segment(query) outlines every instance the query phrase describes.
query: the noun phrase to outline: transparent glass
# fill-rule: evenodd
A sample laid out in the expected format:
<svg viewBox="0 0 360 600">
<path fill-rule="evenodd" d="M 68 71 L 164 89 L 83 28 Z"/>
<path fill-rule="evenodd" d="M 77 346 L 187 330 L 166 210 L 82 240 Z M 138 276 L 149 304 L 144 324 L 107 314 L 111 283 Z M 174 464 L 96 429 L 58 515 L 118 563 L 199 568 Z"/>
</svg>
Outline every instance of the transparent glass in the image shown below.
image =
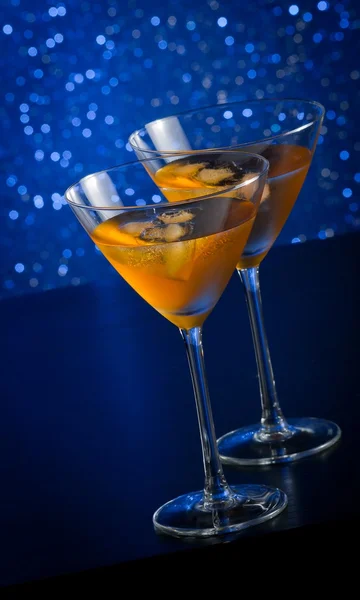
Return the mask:
<svg viewBox="0 0 360 600">
<path fill-rule="evenodd" d="M 285 494 L 280 490 L 259 485 L 242 485 L 229 487 L 224 476 L 218 450 L 206 378 L 202 344 L 202 325 L 220 297 L 230 278 L 250 233 L 262 195 L 268 167 L 267 161 L 261 157 L 245 153 L 218 152 L 210 153 L 212 162 L 220 169 L 226 169 L 233 183 L 230 187 L 213 186 L 206 195 L 199 196 L 198 189 L 193 191 L 195 199 L 191 200 L 191 188 L 185 188 L 187 201 L 173 202 L 177 191 L 169 187 L 159 189 L 148 175 L 164 168 L 169 163 L 162 159 L 139 161 L 88 176 L 67 190 L 66 199 L 80 222 L 101 251 L 123 278 L 154 308 L 180 329 L 187 353 L 197 409 L 205 475 L 204 490 L 184 495 L 169 502 L 157 510 L 152 520 L 157 531 L 177 536 L 208 537 L 235 532 L 272 518 L 285 508 L 287 502 Z M 189 160 L 182 155 L 171 159 L 179 166 L 189 170 Z"/>
<path fill-rule="evenodd" d="M 139 159 L 154 156 L 171 156 L 173 152 L 181 151 L 188 156 L 195 153 L 205 157 L 211 147 L 254 152 L 266 158 L 270 164 L 268 176 L 252 231 L 237 264 L 237 269 L 244 288 L 253 338 L 259 378 L 262 413 L 260 423 L 230 432 L 218 440 L 221 458 L 227 464 L 247 465 L 266 464 L 293 461 L 329 448 L 339 440 L 341 432 L 337 425 L 329 421 L 315 418 L 285 419 L 278 400 L 261 305 L 259 265 L 266 256 L 282 229 L 293 207 L 307 174 L 315 149 L 325 109 L 317 102 L 293 99 L 266 99 L 222 104 L 203 108 L 153 121 L 131 135 L 129 141 Z"/>
</svg>

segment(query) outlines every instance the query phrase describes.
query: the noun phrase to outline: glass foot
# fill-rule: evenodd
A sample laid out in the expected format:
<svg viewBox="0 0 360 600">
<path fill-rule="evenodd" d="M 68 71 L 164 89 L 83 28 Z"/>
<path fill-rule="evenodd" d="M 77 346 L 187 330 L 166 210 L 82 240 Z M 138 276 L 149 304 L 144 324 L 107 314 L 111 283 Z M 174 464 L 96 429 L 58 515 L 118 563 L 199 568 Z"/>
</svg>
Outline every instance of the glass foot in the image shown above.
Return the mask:
<svg viewBox="0 0 360 600">
<path fill-rule="evenodd" d="M 177 537 L 187 537 L 200 538 L 223 535 L 236 532 L 261 523 L 278 515 L 287 505 L 287 498 L 284 492 L 278 489 L 260 485 L 240 485 L 231 487 L 231 496 L 225 508 L 208 510 L 203 506 L 203 491 L 186 494 L 166 503 L 156 511 L 153 517 L 153 523 L 156 531 Z"/>
<path fill-rule="evenodd" d="M 320 452 L 333 446 L 341 437 L 341 430 L 334 422 L 315 418 L 303 418 L 301 419 L 288 419 L 287 423 L 289 427 L 283 439 L 278 435 L 276 440 L 266 441 L 259 439 L 261 435 L 260 425 L 254 425 L 238 429 L 223 436 L 218 441 L 219 452 L 222 462 L 226 464 L 243 466 L 264 465 L 294 461 Z"/>
</svg>

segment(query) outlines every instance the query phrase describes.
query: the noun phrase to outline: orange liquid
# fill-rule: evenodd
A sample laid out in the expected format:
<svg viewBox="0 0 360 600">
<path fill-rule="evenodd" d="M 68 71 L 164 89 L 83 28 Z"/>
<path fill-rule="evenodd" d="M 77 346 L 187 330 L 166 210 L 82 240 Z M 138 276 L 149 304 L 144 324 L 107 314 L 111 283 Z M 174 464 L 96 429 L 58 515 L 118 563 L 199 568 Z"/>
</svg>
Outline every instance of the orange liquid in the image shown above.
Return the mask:
<svg viewBox="0 0 360 600">
<path fill-rule="evenodd" d="M 270 163 L 269 173 L 253 228 L 237 266 L 242 269 L 259 265 L 270 249 L 281 231 L 293 207 L 307 174 L 311 160 L 311 152 L 306 148 L 301 146 L 282 144 L 277 145 L 273 144 L 268 146 L 262 154 Z M 226 172 L 217 179 L 216 172 L 210 174 L 211 164 L 207 156 L 205 165 L 197 159 L 197 163 L 188 164 L 191 157 L 173 161 L 158 171 L 153 178 L 170 202 L 178 201 L 201 196 L 210 190 L 214 192 L 223 189 L 225 185 L 229 187 L 241 181 L 241 175 L 236 182 L 236 172 L 232 178 L 226 179 Z M 206 167 L 200 180 L 198 177 L 199 167 Z M 205 179 L 208 174 L 210 179 Z"/>
<path fill-rule="evenodd" d="M 241 269 L 257 266 L 264 259 L 280 233 L 289 216 L 304 182 L 311 162 L 311 153 L 307 148 L 299 146 L 282 144 L 283 145 L 271 145 L 263 154 L 270 164 L 268 179 L 264 191 L 255 222 L 248 241 L 237 267 Z"/>
<path fill-rule="evenodd" d="M 252 203 L 230 198 L 223 200 L 216 198 L 201 203 L 189 203 L 189 211 L 178 211 L 188 219 L 183 223 L 175 220 L 170 230 L 156 219 L 154 223 L 154 209 L 120 214 L 98 225 L 91 235 L 92 239 L 104 255 L 124 279 L 154 308 L 178 327 L 186 329 L 202 324 L 215 305 L 225 288 L 248 238 L 254 220 L 255 210 Z M 185 232 L 185 239 L 173 240 L 179 237 L 179 232 Z M 164 237 L 163 241 L 149 238 Z M 190 221 L 192 212 L 196 216 Z M 220 207 L 223 213 L 219 218 Z M 198 208 L 191 208 L 196 204 Z"/>
</svg>

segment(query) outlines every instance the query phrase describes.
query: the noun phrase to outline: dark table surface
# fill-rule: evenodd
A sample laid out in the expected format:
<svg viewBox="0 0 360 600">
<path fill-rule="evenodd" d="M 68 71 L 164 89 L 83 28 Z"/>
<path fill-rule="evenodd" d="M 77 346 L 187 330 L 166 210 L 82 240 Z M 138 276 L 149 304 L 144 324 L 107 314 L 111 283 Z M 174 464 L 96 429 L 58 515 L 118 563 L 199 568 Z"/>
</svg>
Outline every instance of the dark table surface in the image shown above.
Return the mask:
<svg viewBox="0 0 360 600">
<path fill-rule="evenodd" d="M 198 427 L 184 348 L 176 328 L 159 315 L 113 273 L 107 281 L 2 301 L 0 305 L 0 326 L 3 339 L 0 382 L 1 420 L 0 582 L 3 586 L 111 565 L 130 565 L 139 571 L 151 556 L 153 567 L 175 555 L 178 560 L 210 551 L 202 548 L 191 552 L 189 544 L 154 534 L 151 515 L 159 505 L 178 495 L 202 488 L 203 478 Z M 286 416 L 319 416 L 337 421 L 344 433 L 335 449 L 291 465 L 263 468 L 225 469 L 229 482 L 262 482 L 281 487 L 289 495 L 289 508 L 277 518 L 226 544 L 228 551 L 241 555 L 255 543 L 272 544 L 279 532 L 286 532 L 286 549 L 301 530 L 310 543 L 317 526 L 322 526 L 320 538 L 326 532 L 355 531 L 359 522 L 359 421 L 360 413 L 359 340 L 360 294 L 359 277 L 360 235 L 353 235 L 273 249 L 261 267 L 264 308 L 280 400 Z M 204 345 L 217 434 L 259 420 L 259 397 L 255 363 L 245 305 L 239 280 L 235 275 L 204 328 Z M 214 545 L 210 550 L 215 553 L 225 545 Z"/>
</svg>

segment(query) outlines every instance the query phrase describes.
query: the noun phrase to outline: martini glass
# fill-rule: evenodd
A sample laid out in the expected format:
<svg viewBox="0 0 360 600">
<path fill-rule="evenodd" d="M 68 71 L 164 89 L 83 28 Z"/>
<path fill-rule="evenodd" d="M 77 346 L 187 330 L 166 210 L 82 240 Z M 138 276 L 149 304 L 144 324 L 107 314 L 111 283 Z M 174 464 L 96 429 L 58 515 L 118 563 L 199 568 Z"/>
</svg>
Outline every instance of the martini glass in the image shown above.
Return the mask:
<svg viewBox="0 0 360 600">
<path fill-rule="evenodd" d="M 87 176 L 67 190 L 66 198 L 76 216 L 98 248 L 123 278 L 154 308 L 178 328 L 185 344 L 194 391 L 199 425 L 205 475 L 204 490 L 184 495 L 165 504 L 154 513 L 153 522 L 157 531 L 176 536 L 206 537 L 232 533 L 272 518 L 285 508 L 287 502 L 285 494 L 278 489 L 260 485 L 237 485 L 230 488 L 225 479 L 218 451 L 205 372 L 202 342 L 202 325 L 220 297 L 230 278 L 249 236 L 260 200 L 266 178 L 268 163 L 262 157 L 244 153 L 223 152 L 210 154 L 218 169 L 227 169 L 233 185 L 190 200 L 191 189 L 187 190 L 187 201 L 169 203 L 166 198 L 172 189 L 166 188 L 163 196 L 146 172 L 157 170 L 167 164 L 161 159 L 135 162 Z"/>
<path fill-rule="evenodd" d="M 195 179 L 198 186 L 226 185 L 226 172 L 211 175 L 211 162 L 205 158 L 209 148 L 228 148 L 257 153 L 267 158 L 270 164 L 268 176 L 253 229 L 237 265 L 237 269 L 245 291 L 258 369 L 262 412 L 260 423 L 232 431 L 218 440 L 222 462 L 234 465 L 262 465 L 292 461 L 323 451 L 337 442 L 342 434 L 340 428 L 333 422 L 316 418 L 305 418 L 285 419 L 278 400 L 263 316 L 260 288 L 259 267 L 281 231 L 293 207 L 307 174 L 315 149 L 325 110 L 318 102 L 290 99 L 266 99 L 216 105 L 153 121 L 131 135 L 129 141 L 139 159 L 159 155 L 167 158 L 167 165 L 152 176 L 161 185 L 185 186 Z M 200 153 L 200 166 L 206 159 L 209 178 L 198 179 L 196 169 L 184 178 L 178 170 L 172 154 L 181 151 L 187 156 Z"/>
</svg>

